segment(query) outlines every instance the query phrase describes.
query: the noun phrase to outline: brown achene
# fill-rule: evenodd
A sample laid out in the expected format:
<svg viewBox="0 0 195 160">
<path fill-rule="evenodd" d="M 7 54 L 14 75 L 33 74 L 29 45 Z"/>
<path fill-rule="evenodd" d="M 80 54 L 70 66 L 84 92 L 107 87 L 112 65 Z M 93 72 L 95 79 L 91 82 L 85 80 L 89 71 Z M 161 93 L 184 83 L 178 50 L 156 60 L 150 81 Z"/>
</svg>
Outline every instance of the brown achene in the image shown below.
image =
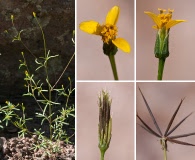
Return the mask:
<svg viewBox="0 0 195 160">
<path fill-rule="evenodd" d="M 195 146 L 194 144 L 189 143 L 178 140 L 175 139 L 186 137 L 190 136 L 195 135 L 195 132 L 184 134 L 173 136 L 169 136 L 192 114 L 192 112 L 185 117 L 176 125 L 170 130 L 170 129 L 175 118 L 179 110 L 184 99 L 182 99 L 179 105 L 171 118 L 164 134 L 162 134 L 160 127 L 159 127 L 157 122 L 146 100 L 140 88 L 139 89 L 139 90 L 141 94 L 151 118 L 158 132 L 156 132 L 146 124 L 142 118 L 137 113 L 137 117 L 140 121 L 142 123 L 137 125 L 139 125 L 145 130 L 149 133 L 153 135 L 158 138 L 160 138 L 160 142 L 164 151 L 165 160 L 166 158 L 167 160 L 166 156 L 167 157 L 166 153 L 167 149 L 167 141 L 174 143 L 180 144 L 183 145 L 191 146 Z"/>
</svg>

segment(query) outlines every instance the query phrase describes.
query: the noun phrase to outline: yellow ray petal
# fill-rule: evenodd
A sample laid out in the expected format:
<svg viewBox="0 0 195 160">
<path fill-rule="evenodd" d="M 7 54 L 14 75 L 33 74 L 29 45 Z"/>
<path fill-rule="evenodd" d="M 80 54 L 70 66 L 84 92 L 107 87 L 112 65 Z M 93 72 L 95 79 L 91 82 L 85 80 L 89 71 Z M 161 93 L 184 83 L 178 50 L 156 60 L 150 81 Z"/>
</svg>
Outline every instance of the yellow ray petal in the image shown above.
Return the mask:
<svg viewBox="0 0 195 160">
<path fill-rule="evenodd" d="M 123 51 L 127 53 L 129 53 L 131 49 L 129 44 L 125 39 L 121 38 L 117 38 L 114 40 L 112 40 L 112 43 L 116 46 Z"/>
<path fill-rule="evenodd" d="M 152 18 L 152 19 L 159 28 L 160 28 L 161 24 L 161 21 L 159 17 L 155 14 L 151 12 L 143 12 L 146 14 L 151 18 Z"/>
<path fill-rule="evenodd" d="M 171 20 L 167 23 L 166 28 L 167 30 L 172 27 L 179 23 L 184 22 L 186 21 L 184 20 Z"/>
<path fill-rule="evenodd" d="M 114 6 L 108 13 L 106 19 L 106 24 L 115 25 L 117 24 L 115 23 L 117 23 L 120 11 L 120 8 L 118 6 Z"/>
<path fill-rule="evenodd" d="M 101 27 L 99 23 L 95 21 L 87 21 L 80 23 L 79 28 L 83 31 L 90 34 L 100 35 L 100 33 Z"/>
</svg>

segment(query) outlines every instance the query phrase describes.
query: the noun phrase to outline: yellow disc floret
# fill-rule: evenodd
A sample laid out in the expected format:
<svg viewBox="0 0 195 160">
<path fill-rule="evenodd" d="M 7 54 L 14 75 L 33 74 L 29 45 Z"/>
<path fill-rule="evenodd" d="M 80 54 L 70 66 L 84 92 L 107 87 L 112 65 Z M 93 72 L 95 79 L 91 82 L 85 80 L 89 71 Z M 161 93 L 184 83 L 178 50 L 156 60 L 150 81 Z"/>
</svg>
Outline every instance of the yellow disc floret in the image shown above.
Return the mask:
<svg viewBox="0 0 195 160">
<path fill-rule="evenodd" d="M 158 9 L 160 12 L 161 13 L 157 16 L 160 18 L 161 24 L 161 25 L 157 27 L 157 29 L 161 29 L 166 26 L 167 23 L 171 20 L 172 16 L 172 14 L 174 10 L 172 10 L 168 9 L 168 13 L 164 13 L 167 11 L 163 9 Z"/>
<path fill-rule="evenodd" d="M 103 44 L 105 46 L 107 45 L 114 46 L 109 48 L 116 48 L 116 47 L 127 53 L 131 52 L 130 51 L 130 46 L 128 42 L 125 39 L 121 38 L 117 38 L 118 34 L 117 22 L 119 17 L 120 9 L 118 6 L 115 6 L 111 8 L 106 17 L 105 21 L 102 26 L 99 22 L 93 20 L 87 21 L 80 23 L 79 28 L 83 31 L 90 34 L 97 35 L 101 36 L 102 38 Z M 158 18 L 157 15 L 156 17 Z"/>
<path fill-rule="evenodd" d="M 171 28 L 176 25 L 182 22 L 184 22 L 187 20 L 176 20 L 172 19 L 172 15 L 174 11 L 175 10 L 168 9 L 168 11 L 167 11 L 163 9 L 158 9 L 160 13 L 158 14 L 156 14 L 151 12 L 145 11 L 144 13 L 146 14 L 154 21 L 155 25 L 154 24 L 153 28 L 158 30 L 161 35 L 161 36 L 166 37 L 168 35 L 170 28 Z M 165 35 L 162 35 L 163 34 Z"/>
<path fill-rule="evenodd" d="M 116 39 L 117 33 L 117 29 L 116 25 L 112 25 L 107 24 L 103 25 L 102 24 L 101 37 L 102 35 L 102 40 L 103 42 L 108 44 L 110 40 L 112 40 Z"/>
</svg>

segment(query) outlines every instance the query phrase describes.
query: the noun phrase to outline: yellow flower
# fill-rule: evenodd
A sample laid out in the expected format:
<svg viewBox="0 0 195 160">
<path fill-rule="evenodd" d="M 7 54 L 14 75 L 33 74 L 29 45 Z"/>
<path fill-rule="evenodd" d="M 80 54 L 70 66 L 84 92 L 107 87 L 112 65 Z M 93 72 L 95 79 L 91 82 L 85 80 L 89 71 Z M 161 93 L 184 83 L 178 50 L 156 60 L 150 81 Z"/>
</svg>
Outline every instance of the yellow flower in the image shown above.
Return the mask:
<svg viewBox="0 0 195 160">
<path fill-rule="evenodd" d="M 25 75 L 28 76 L 29 76 L 28 71 L 25 71 Z"/>
<path fill-rule="evenodd" d="M 157 9 L 160 11 L 160 15 L 159 13 L 158 15 L 151 12 L 143 12 L 146 14 L 154 21 L 156 25 L 152 27 L 159 30 L 162 29 L 168 30 L 172 27 L 179 23 L 184 22 L 186 21 L 184 20 L 173 20 L 172 18 L 172 14 L 174 10 L 172 10 L 168 9 L 168 13 L 164 13 L 167 11 L 162 9 L 161 9 Z"/>
<path fill-rule="evenodd" d="M 90 34 L 98 35 L 102 37 L 102 41 L 107 44 L 112 43 L 117 47 L 123 51 L 129 53 L 130 51 L 130 46 L 128 42 L 125 39 L 121 38 L 116 38 L 118 30 L 116 24 L 118 20 L 120 9 L 118 6 L 114 6 L 108 13 L 106 17 L 106 21 L 105 24 L 101 25 L 97 22 L 92 20 L 90 21 L 86 21 L 81 23 L 79 27 L 81 30 Z"/>
<path fill-rule="evenodd" d="M 33 16 L 36 17 L 36 13 L 34 12 L 33 11 Z"/>
<path fill-rule="evenodd" d="M 168 9 L 168 13 L 166 13 L 166 10 L 162 9 L 158 9 L 160 12 L 161 13 L 157 15 L 151 12 L 143 12 L 146 14 L 154 21 L 156 25 L 154 26 L 153 27 L 153 28 L 158 30 L 156 38 L 154 53 L 155 53 L 155 57 L 162 59 L 163 58 L 167 58 L 169 55 L 169 34 L 170 28 L 174 26 L 179 23 L 184 22 L 186 21 L 184 20 L 173 20 L 172 18 L 172 14 L 174 10 L 172 10 Z"/>
</svg>

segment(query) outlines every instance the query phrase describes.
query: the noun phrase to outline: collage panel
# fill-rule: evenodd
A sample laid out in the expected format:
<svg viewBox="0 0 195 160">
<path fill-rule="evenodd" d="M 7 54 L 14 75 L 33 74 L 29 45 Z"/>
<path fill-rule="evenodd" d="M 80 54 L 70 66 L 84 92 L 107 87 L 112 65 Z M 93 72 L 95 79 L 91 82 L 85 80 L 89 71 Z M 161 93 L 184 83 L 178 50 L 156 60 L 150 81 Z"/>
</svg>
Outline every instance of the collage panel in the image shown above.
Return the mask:
<svg viewBox="0 0 195 160">
<path fill-rule="evenodd" d="M 137 83 L 137 87 L 136 92 L 137 92 L 136 109 L 137 114 L 136 127 L 136 154 L 137 160 L 165 159 L 173 159 L 182 160 L 184 159 L 193 160 L 195 155 L 194 149 L 195 141 L 195 115 L 193 114 L 195 107 L 195 83 L 185 82 L 167 82 L 161 83 L 142 82 Z"/>
<path fill-rule="evenodd" d="M 77 136 L 77 159 L 83 159 L 87 160 L 96 159 L 119 159 L 128 160 L 134 158 L 134 85 L 133 83 L 95 82 L 77 82 Z M 106 108 L 108 107 L 106 100 L 106 98 L 109 102 L 111 107 L 110 111 L 112 127 L 107 127 L 111 124 L 106 122 L 106 118 L 102 118 L 107 113 Z M 106 150 L 104 158 L 100 156 L 102 152 L 106 146 L 110 146 Z M 107 128 L 111 128 L 111 131 L 106 134 L 110 129 Z M 104 109 L 106 113 L 101 112 Z M 105 137 L 110 137 L 111 135 L 111 139 Z M 106 126 L 102 128 L 101 126 Z M 103 125 L 106 123 L 107 125 Z"/>
<path fill-rule="evenodd" d="M 8 0 L 4 1 L 0 1 L 0 160 L 63 160 L 67 159 L 71 160 L 75 159 L 75 4 L 75 0 L 51 0 L 47 1 L 41 0 Z"/>
<path fill-rule="evenodd" d="M 167 1 L 154 0 L 148 0 L 146 4 L 144 0 L 137 0 L 136 3 L 136 77 L 137 80 L 191 80 L 195 80 L 195 76 L 194 71 L 195 65 L 194 61 L 195 57 L 194 50 L 194 43 L 195 35 L 193 31 L 195 27 L 195 23 L 193 15 L 195 14 L 194 7 L 194 0 L 189 0 L 186 4 L 185 0 L 176 1 L 174 0 L 170 0 L 167 4 Z"/>
<path fill-rule="evenodd" d="M 134 0 L 117 1 L 119 0 L 107 1 L 83 0 L 77 2 L 77 76 L 78 80 L 134 80 Z"/>
</svg>

